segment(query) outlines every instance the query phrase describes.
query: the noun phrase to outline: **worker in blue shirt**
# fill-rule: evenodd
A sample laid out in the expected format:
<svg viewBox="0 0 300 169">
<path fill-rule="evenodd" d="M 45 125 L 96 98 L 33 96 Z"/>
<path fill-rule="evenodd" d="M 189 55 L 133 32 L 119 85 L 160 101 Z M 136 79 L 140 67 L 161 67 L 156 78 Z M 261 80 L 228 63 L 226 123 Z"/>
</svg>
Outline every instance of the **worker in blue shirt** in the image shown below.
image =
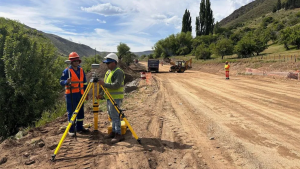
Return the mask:
<svg viewBox="0 0 300 169">
<path fill-rule="evenodd" d="M 69 56 L 69 60 L 71 61 L 71 65 L 64 70 L 60 79 L 60 84 L 65 87 L 65 93 L 67 105 L 68 117 L 69 122 L 71 118 L 75 109 L 79 103 L 80 100 L 87 86 L 87 83 L 85 74 L 83 70 L 79 65 L 81 61 L 78 54 L 76 52 L 72 52 Z M 75 135 L 75 128 L 76 126 L 76 131 L 77 131 L 82 134 L 90 131 L 88 130 L 83 127 L 84 111 L 84 106 L 82 103 L 82 106 L 77 115 L 77 121 L 76 125 L 71 127 L 68 134 L 72 137 Z M 86 100 L 88 100 L 88 96 L 87 95 Z"/>
</svg>

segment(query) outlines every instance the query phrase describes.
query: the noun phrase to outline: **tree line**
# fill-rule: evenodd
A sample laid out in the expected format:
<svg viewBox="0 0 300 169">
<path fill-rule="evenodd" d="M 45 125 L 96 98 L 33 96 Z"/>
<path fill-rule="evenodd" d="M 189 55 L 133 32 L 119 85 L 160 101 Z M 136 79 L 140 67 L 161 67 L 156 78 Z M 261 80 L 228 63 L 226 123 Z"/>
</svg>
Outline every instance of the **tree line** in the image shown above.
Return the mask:
<svg viewBox="0 0 300 169">
<path fill-rule="evenodd" d="M 191 31 L 192 29 L 190 12 L 186 9 L 183 16 L 182 23 L 182 31 L 177 34 L 173 34 L 164 39 L 159 40 L 153 47 L 154 53 L 147 57 L 156 58 L 160 57 L 164 58 L 176 55 L 189 55 L 187 54 L 195 55 L 197 59 L 210 59 L 212 54 L 219 56 L 223 59 L 225 55 L 237 54 L 239 58 L 246 57 L 250 57 L 254 55 L 258 55 L 263 51 L 269 47 L 268 42 L 283 44 L 288 51 L 293 44 L 298 50 L 300 46 L 300 26 L 298 24 L 300 20 L 300 14 L 299 12 L 289 20 L 277 20 L 272 17 L 268 17 L 262 16 L 263 18 L 258 28 L 249 28 L 251 27 L 238 28 L 244 26 L 242 24 L 227 28 L 220 27 L 218 22 L 214 23 L 213 13 L 211 9 L 209 0 L 201 0 L 199 16 L 196 17 L 195 27 L 196 37 L 192 37 Z"/>
<path fill-rule="evenodd" d="M 285 9 L 286 10 L 298 8 L 300 7 L 300 0 L 288 0 L 285 2 L 281 2 L 281 0 L 278 0 L 276 4 L 273 8 L 273 12 L 275 12 L 281 9 Z"/>
</svg>

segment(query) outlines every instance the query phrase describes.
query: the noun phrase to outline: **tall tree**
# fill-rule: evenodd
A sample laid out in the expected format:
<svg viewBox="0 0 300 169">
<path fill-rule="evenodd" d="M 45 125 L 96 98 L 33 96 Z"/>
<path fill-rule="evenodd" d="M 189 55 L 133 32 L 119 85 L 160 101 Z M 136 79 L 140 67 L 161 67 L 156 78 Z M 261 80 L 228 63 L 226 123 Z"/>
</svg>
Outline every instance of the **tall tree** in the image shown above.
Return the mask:
<svg viewBox="0 0 300 169">
<path fill-rule="evenodd" d="M 182 24 L 182 28 L 181 32 L 186 32 L 184 33 L 188 32 L 192 32 L 191 19 L 191 18 L 189 10 L 186 9 L 184 15 L 183 14 Z"/>
<path fill-rule="evenodd" d="M 130 47 L 128 47 L 128 45 L 124 43 L 120 42 L 121 43 L 117 46 L 118 54 L 119 59 L 122 60 L 123 56 L 124 58 L 129 52 L 130 54 Z"/>
<path fill-rule="evenodd" d="M 200 36 L 201 35 L 200 32 L 200 20 L 198 15 L 196 18 L 196 24 L 195 22 L 196 28 L 195 32 L 196 30 L 196 36 Z"/>
<path fill-rule="evenodd" d="M 276 7 L 277 5 L 277 10 L 279 10 L 283 7 L 281 7 L 282 3 L 281 5 L 281 0 L 278 0 L 277 3 Z"/>
<path fill-rule="evenodd" d="M 200 8 L 199 17 L 196 18 L 196 35 L 199 36 L 203 35 L 207 35 L 211 33 L 213 33 L 214 22 L 213 13 L 211 9 L 211 5 L 210 0 L 201 0 L 200 4 Z"/>
<path fill-rule="evenodd" d="M 213 12 L 211 8 L 211 5 L 210 0 L 206 0 L 206 4 L 205 9 L 206 14 L 205 17 L 206 15 L 205 22 L 205 35 L 207 35 L 211 33 L 213 33 L 214 20 L 213 16 Z"/>
</svg>

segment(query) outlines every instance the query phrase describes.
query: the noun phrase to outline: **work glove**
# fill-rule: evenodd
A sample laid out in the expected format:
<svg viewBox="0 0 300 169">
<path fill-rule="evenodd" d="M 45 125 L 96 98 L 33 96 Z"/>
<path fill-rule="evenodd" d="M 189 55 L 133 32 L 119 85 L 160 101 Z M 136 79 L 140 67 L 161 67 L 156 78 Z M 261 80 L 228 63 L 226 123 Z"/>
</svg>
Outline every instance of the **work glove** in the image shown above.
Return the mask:
<svg viewBox="0 0 300 169">
<path fill-rule="evenodd" d="M 71 80 L 72 79 L 68 78 L 66 83 L 69 84 L 70 84 Z"/>
<path fill-rule="evenodd" d="M 97 95 L 96 98 L 102 100 L 105 98 L 101 95 Z"/>
</svg>

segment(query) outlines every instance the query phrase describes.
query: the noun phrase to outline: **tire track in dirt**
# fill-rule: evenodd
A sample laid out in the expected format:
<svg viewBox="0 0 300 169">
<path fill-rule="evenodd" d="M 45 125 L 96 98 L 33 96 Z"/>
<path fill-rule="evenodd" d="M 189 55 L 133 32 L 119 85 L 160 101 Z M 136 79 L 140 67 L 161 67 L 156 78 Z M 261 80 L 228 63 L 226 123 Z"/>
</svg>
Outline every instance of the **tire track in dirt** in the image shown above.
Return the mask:
<svg viewBox="0 0 300 169">
<path fill-rule="evenodd" d="M 251 105 L 251 107 L 255 107 L 255 108 L 259 114 L 260 114 L 266 118 L 273 119 L 274 122 L 282 125 L 293 131 L 295 131 L 295 133 L 299 133 L 300 131 L 299 129 L 293 127 L 292 128 L 290 124 L 297 126 L 300 119 L 296 117 L 298 116 L 297 111 L 293 109 L 294 110 L 279 106 L 277 106 L 275 102 L 273 105 L 267 105 L 262 103 L 264 102 L 259 102 L 259 100 L 263 100 L 260 96 L 248 91 L 243 91 L 239 89 L 235 89 L 227 88 L 222 89 L 214 87 L 212 83 L 203 82 L 199 83 L 195 82 L 190 82 L 196 85 L 193 87 L 199 87 L 199 85 L 197 84 L 202 84 L 201 88 L 202 87 L 204 87 L 203 83 L 207 84 L 205 89 L 209 91 L 214 92 L 215 94 L 233 101 L 238 100 L 239 100 L 239 102 L 245 106 L 247 106 Z M 290 115 L 286 113 L 281 113 L 280 109 L 281 110 L 282 110 L 284 109 L 288 112 L 295 112 Z M 283 119 L 290 122 L 291 123 L 281 122 L 282 120 Z M 239 90 L 241 92 L 234 92 L 235 90 Z M 272 109 L 272 111 L 270 111 L 270 106 Z M 270 99 L 272 97 L 266 97 Z M 269 116 L 265 115 L 269 113 Z"/>
<path fill-rule="evenodd" d="M 187 89 L 183 88 L 176 94 L 184 97 L 187 101 L 197 111 L 191 112 L 192 119 L 196 121 L 196 120 L 200 121 L 200 120 L 204 121 L 203 125 L 196 126 L 203 132 L 207 133 L 207 137 L 217 137 L 217 140 L 221 140 L 226 142 L 221 143 L 219 141 L 213 145 L 209 144 L 207 140 L 198 140 L 198 145 L 200 141 L 200 143 L 204 144 L 208 151 L 205 152 L 206 159 L 212 163 L 216 162 L 210 160 L 211 156 L 211 147 L 224 147 L 220 151 L 221 156 L 229 162 L 229 168 L 235 168 L 238 166 L 242 166 L 248 168 L 257 168 L 260 164 L 256 162 L 255 158 L 250 155 L 252 154 L 246 153 L 246 155 L 248 162 L 244 161 L 239 160 L 241 155 L 239 154 L 233 155 L 237 150 L 241 151 L 242 149 L 244 152 L 244 148 L 232 137 L 227 129 L 223 127 L 218 124 L 215 118 L 212 118 L 211 114 L 215 114 L 214 107 L 206 106 L 212 103 L 210 103 L 198 98 L 198 96 L 191 94 L 191 90 L 193 91 L 192 87 L 188 87 Z M 178 83 L 174 80 L 172 83 L 173 87 L 178 86 L 185 86 L 182 84 Z M 211 168 L 217 168 L 221 165 L 217 165 Z M 227 150 L 232 148 L 232 151 Z M 250 161 L 255 161 L 253 162 L 249 162 Z M 199 145 L 202 146 L 204 145 Z"/>
<path fill-rule="evenodd" d="M 240 93 L 232 92 L 232 88 L 237 86 L 233 86 L 224 85 L 225 82 L 218 79 L 217 82 L 215 80 L 213 81 L 201 78 L 197 78 L 199 79 L 203 79 L 202 81 L 198 81 L 188 85 L 188 86 L 185 88 L 190 89 L 186 91 L 185 95 L 189 95 L 192 93 L 196 93 L 197 91 L 192 88 L 199 90 L 205 94 L 209 94 L 207 98 L 215 98 L 213 99 L 207 99 L 214 101 L 210 103 L 208 100 L 207 104 L 211 104 L 213 105 L 218 104 L 222 106 L 220 107 L 219 107 L 214 111 L 215 108 L 212 105 L 211 108 L 212 112 L 215 113 L 224 108 L 226 104 L 223 104 L 216 100 L 226 101 L 226 99 L 231 100 L 224 103 L 229 103 L 228 106 L 237 105 L 239 106 L 237 107 L 244 107 L 246 108 L 239 109 L 252 115 L 256 115 L 254 117 L 248 116 L 247 117 L 245 112 L 238 115 L 242 118 L 246 117 L 250 119 L 255 123 L 257 121 L 265 121 L 265 124 L 261 123 L 257 123 L 257 126 L 268 126 L 271 128 L 275 126 L 277 128 L 274 130 L 272 130 L 271 134 L 274 137 L 269 139 L 271 140 L 275 138 L 275 141 L 278 136 L 276 129 L 280 128 L 283 126 L 281 125 L 286 125 L 286 127 L 292 126 L 288 123 L 279 118 L 275 119 L 280 122 L 282 123 L 280 124 L 281 123 L 274 124 L 274 119 L 266 119 L 262 116 L 260 116 L 260 119 L 253 119 L 259 114 L 260 110 L 255 109 L 254 107 L 257 107 L 263 109 L 265 114 L 268 113 L 268 109 L 270 108 L 265 105 L 261 105 L 262 103 L 261 102 L 257 103 L 256 102 L 262 98 L 260 93 L 256 93 L 254 99 L 253 101 L 253 99 L 249 102 L 242 99 L 247 97 Z M 298 147 L 291 146 L 289 150 L 285 146 L 287 145 L 281 146 L 275 145 L 279 151 L 280 152 L 281 151 L 281 154 L 285 154 L 283 152 L 294 158 L 298 158 L 297 154 L 298 152 L 294 150 L 299 150 Z M 283 139 L 284 137 L 281 138 L 277 141 L 280 143 L 286 141 L 290 141 L 289 138 L 290 139 L 296 143 L 296 140 L 299 139 L 296 135 L 296 132 L 293 133 L 294 137 L 294 138 L 289 135 L 292 133 L 285 134 L 286 128 L 282 128 L 281 133 L 287 135 L 287 139 Z M 174 83 L 174 88 L 180 86 L 182 86 L 188 82 L 192 83 L 196 79 L 183 80 L 182 79 L 180 83 L 178 78 L 175 80 L 171 82 Z M 297 114 L 291 113 L 287 116 L 290 116 L 289 120 L 294 122 L 295 126 L 296 125 L 294 129 L 299 130 L 299 124 L 297 127 L 297 122 L 299 122 L 297 118 Z M 274 108 L 274 105 L 270 107 L 273 111 L 273 108 L 276 114 L 286 115 L 281 113 L 282 110 L 285 110 L 290 111 L 284 107 L 280 106 L 278 106 Z M 244 89 L 237 88 L 242 91 L 240 92 L 246 93 L 248 97 L 250 95 L 252 91 L 251 88 L 256 88 L 253 86 L 249 85 L 249 89 L 243 88 Z M 255 130 L 249 130 L 249 133 L 250 137 L 246 134 L 243 136 L 247 138 L 245 139 L 250 139 L 251 141 L 251 134 L 256 136 L 256 134 Z M 235 130 L 238 131 L 238 127 L 232 127 L 234 131 Z M 261 137 L 262 141 L 261 142 L 262 143 L 267 142 L 262 140 L 265 139 L 266 138 Z M 195 99 L 199 99 L 198 96 L 193 95 Z M 233 99 L 227 99 L 229 95 Z M 269 146 L 273 146 L 272 143 L 269 143 Z M 174 77 L 170 77 L 170 79 L 175 79 Z M 275 92 L 274 92 L 276 95 L 277 91 L 275 88 Z M 246 107 L 249 103 L 251 106 Z M 227 110 L 230 112 L 231 107 Z M 255 113 L 252 113 L 253 110 L 255 110 Z M 297 109 L 293 111 L 296 113 Z M 271 127 L 269 123 L 273 124 Z M 269 97 L 265 96 L 264 99 Z M 244 104 L 243 101 L 246 103 L 248 104 Z M 194 78 L 198 76 L 193 76 Z M 265 133 L 270 133 L 269 131 Z M 201 86 L 205 85 L 205 87 Z M 231 103 L 229 102 L 233 102 L 233 104 Z M 247 122 L 250 124 L 252 123 Z M 260 83 L 262 82 L 257 82 Z M 217 85 L 220 84 L 222 85 Z M 296 120 L 295 118 L 296 115 Z M 294 128 L 289 128 L 292 129 Z M 289 163 L 288 161 L 287 164 Z M 268 163 L 271 164 L 273 163 Z"/>
<path fill-rule="evenodd" d="M 164 95 L 163 99 L 169 103 L 170 103 L 171 109 L 167 115 L 168 120 L 172 128 L 172 131 L 179 136 L 184 143 L 192 146 L 192 152 L 200 158 L 205 158 L 205 163 L 207 163 L 208 167 L 213 168 L 218 168 L 218 166 L 223 166 L 223 168 L 231 168 L 233 167 L 229 162 L 228 156 L 220 156 L 221 152 L 217 148 L 211 149 L 208 147 L 215 147 L 208 143 L 209 139 L 206 134 L 201 132 L 200 128 L 204 125 L 202 119 L 197 117 L 193 114 L 196 110 L 186 102 L 179 97 L 173 89 L 168 84 L 173 83 L 169 80 L 163 80 L 159 77 L 155 77 L 163 81 L 161 84 L 163 90 L 161 91 Z"/>
<path fill-rule="evenodd" d="M 153 78 L 159 90 L 156 96 L 154 96 L 155 104 L 154 112 L 157 112 L 156 116 L 152 117 L 149 124 L 147 128 L 154 136 L 158 137 L 163 141 L 161 146 L 165 147 L 163 151 L 170 151 L 169 148 L 173 151 L 181 151 L 181 153 L 174 153 L 177 155 L 173 156 L 175 162 L 180 159 L 180 163 L 176 165 L 182 168 L 188 167 L 197 168 L 206 168 L 205 163 L 200 160 L 203 157 L 197 155 L 201 151 L 197 150 L 195 152 L 194 148 L 189 144 L 193 143 L 190 141 L 186 141 L 189 137 L 181 129 L 176 116 L 175 111 L 170 101 L 166 96 L 165 90 L 161 84 L 161 82 L 156 80 L 156 78 Z M 170 161 L 170 157 L 160 157 L 165 159 L 166 161 Z M 181 158 L 179 154 L 184 154 Z M 161 167 L 166 168 L 161 165 L 156 166 Z"/>
<path fill-rule="evenodd" d="M 299 147 L 294 147 L 297 145 L 296 141 L 300 139 L 296 136 L 296 132 L 294 132 L 294 137 L 292 132 L 292 134 L 291 135 L 291 130 L 284 130 L 284 128 L 280 134 L 278 132 L 278 128 L 282 128 L 282 125 L 280 125 L 285 123 L 283 122 L 277 126 L 275 125 L 267 127 L 269 122 L 264 123 L 266 124 L 260 125 L 266 127 L 266 129 L 270 130 L 271 131 L 272 135 L 276 135 L 277 136 L 272 138 L 274 139 L 268 139 L 271 140 L 275 140 L 279 145 L 284 144 L 287 142 L 288 142 L 292 143 L 288 146 L 286 145 L 284 145 L 285 147 L 280 146 L 276 149 L 282 149 L 282 148 L 286 150 L 285 153 L 281 153 L 281 151 L 277 151 L 281 154 L 286 156 L 287 155 L 295 159 L 299 159 Z M 258 119 L 256 119 L 252 119 L 252 121 L 254 121 Z M 290 151 L 286 148 L 287 146 L 290 150 Z M 247 112 L 245 110 L 241 112 Z M 275 128 L 275 130 L 271 130 L 273 128 Z M 261 121 L 265 120 L 266 119 L 262 119 Z M 259 112 L 255 113 L 258 114 L 259 114 Z M 283 135 L 284 137 L 280 136 Z M 233 101 L 232 99 L 231 101 Z M 288 125 L 287 123 L 286 125 Z M 261 130 L 260 128 L 259 130 Z M 267 131 L 266 133 L 268 133 Z"/>
<path fill-rule="evenodd" d="M 67 137 L 62 146 L 58 155 L 57 156 L 55 164 L 53 168 L 59 169 L 72 168 L 93 168 L 93 156 L 94 158 L 93 151 L 94 151 L 96 146 L 95 145 L 93 141 L 92 142 L 93 135 L 81 135 L 77 134 L 77 140 L 74 138 Z"/>
<path fill-rule="evenodd" d="M 263 117 L 272 119 L 272 116 L 268 116 L 265 114 L 270 114 L 267 105 L 265 106 L 260 106 L 260 104 L 264 104 L 263 103 L 262 101 L 259 105 L 256 100 L 263 100 L 258 97 L 254 99 L 251 99 L 253 93 L 249 93 L 245 91 L 238 93 L 232 94 L 233 92 L 228 89 L 224 91 L 221 89 L 211 87 L 211 84 L 208 84 L 206 89 L 208 89 L 208 86 L 213 89 L 219 93 L 223 92 L 224 93 L 223 98 L 226 98 L 232 101 L 238 100 L 235 98 L 238 97 L 239 97 L 239 101 L 244 105 L 246 106 L 250 105 L 254 105 L 254 107 L 257 107 L 261 109 L 258 109 L 256 114 L 261 114 Z M 290 127 L 291 121 L 292 122 L 294 122 L 294 127 L 295 126 L 297 126 L 297 121 L 299 121 L 300 119 L 295 117 L 298 117 L 296 116 L 292 116 L 282 113 L 278 117 L 278 113 L 280 114 L 280 110 L 284 109 L 284 107 L 279 107 L 275 105 L 271 105 L 272 111 L 278 118 L 273 118 L 276 120 L 273 120 L 275 124 L 276 123 L 287 127 Z M 239 95 L 242 93 L 247 96 L 247 94 L 248 94 L 247 100 L 241 99 L 243 97 Z M 291 127 L 290 129 L 296 133 L 294 134 L 297 134 L 299 129 Z M 227 96 L 231 93 L 232 96 L 228 97 L 226 97 L 227 94 Z M 282 118 L 282 116 L 285 116 L 290 118 Z M 261 110 L 265 111 L 265 113 L 261 113 Z M 287 120 L 286 122 L 280 122 L 283 120 Z M 287 124 L 288 119 L 290 123 L 289 122 L 287 126 Z M 289 111 L 292 111 L 288 109 L 286 109 Z M 293 110 L 293 111 L 297 112 L 294 110 Z"/>
</svg>

